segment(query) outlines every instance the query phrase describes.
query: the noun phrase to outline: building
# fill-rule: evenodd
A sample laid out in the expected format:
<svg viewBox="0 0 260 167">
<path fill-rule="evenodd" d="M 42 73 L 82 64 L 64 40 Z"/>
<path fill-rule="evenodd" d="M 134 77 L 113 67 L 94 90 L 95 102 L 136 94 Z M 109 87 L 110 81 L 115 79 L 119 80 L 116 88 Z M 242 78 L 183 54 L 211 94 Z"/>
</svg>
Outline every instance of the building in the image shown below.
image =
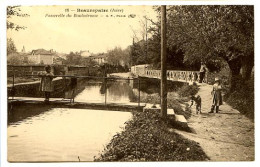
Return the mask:
<svg viewBox="0 0 260 167">
<path fill-rule="evenodd" d="M 80 55 L 83 57 L 88 57 L 92 54 L 89 52 L 89 50 L 85 51 L 80 51 Z"/>
<path fill-rule="evenodd" d="M 89 56 L 90 59 L 96 62 L 100 65 L 106 63 L 106 55 L 103 53 L 95 55 L 93 55 Z"/>
<path fill-rule="evenodd" d="M 54 63 L 53 59 L 54 59 L 55 52 L 52 49 L 48 51 L 44 49 L 39 49 L 35 50 L 32 50 L 31 54 L 27 56 L 29 61 L 34 63 L 35 64 L 52 64 Z"/>
</svg>

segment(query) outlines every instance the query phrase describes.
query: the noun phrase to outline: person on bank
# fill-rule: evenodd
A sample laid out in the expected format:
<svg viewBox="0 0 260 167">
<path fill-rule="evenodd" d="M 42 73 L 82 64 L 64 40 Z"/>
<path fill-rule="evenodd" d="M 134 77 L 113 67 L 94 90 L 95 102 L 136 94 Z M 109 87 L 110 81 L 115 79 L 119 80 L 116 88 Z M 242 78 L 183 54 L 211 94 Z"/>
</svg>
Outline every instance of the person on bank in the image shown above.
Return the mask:
<svg viewBox="0 0 260 167">
<path fill-rule="evenodd" d="M 214 113 L 214 109 L 216 108 L 216 113 L 220 112 L 219 111 L 219 106 L 223 104 L 221 92 L 222 88 L 220 82 L 220 80 L 217 76 L 215 79 L 215 84 L 213 85 L 213 89 L 211 93 L 211 94 L 213 98 L 213 103 L 211 109 L 212 110 L 208 113 Z"/>
<path fill-rule="evenodd" d="M 199 83 L 202 83 L 204 78 L 205 78 L 206 73 L 208 70 L 205 63 L 203 62 L 201 62 L 201 64 L 199 76 Z"/>
<path fill-rule="evenodd" d="M 44 72 L 38 75 L 41 77 L 40 87 L 40 91 L 44 92 L 45 98 L 44 102 L 49 102 L 50 95 L 54 90 L 54 86 L 52 81 L 54 77 L 54 75 L 51 71 L 51 65 L 50 67 L 49 65 L 45 67 L 45 72 Z"/>
</svg>

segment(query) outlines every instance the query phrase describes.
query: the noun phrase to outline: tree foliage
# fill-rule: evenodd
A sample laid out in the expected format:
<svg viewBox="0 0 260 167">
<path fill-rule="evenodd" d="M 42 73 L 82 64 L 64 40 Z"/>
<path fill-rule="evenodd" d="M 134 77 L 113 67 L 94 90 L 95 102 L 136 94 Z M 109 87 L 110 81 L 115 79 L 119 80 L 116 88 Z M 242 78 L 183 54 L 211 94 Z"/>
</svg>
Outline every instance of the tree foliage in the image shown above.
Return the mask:
<svg viewBox="0 0 260 167">
<path fill-rule="evenodd" d="M 10 65 L 19 65 L 23 64 L 23 59 L 24 61 L 23 57 L 16 52 L 12 52 L 11 54 L 10 52 L 7 58 L 7 64 Z"/>
<path fill-rule="evenodd" d="M 111 65 L 120 66 L 129 66 L 130 54 L 130 49 L 128 48 L 124 50 L 123 49 L 119 47 L 115 47 L 114 49 L 108 50 L 107 54 L 106 52 L 107 59 L 107 63 Z"/>
<path fill-rule="evenodd" d="M 77 52 L 73 53 L 75 52 L 70 52 L 66 57 L 66 59 L 65 64 L 68 65 L 82 65 L 82 60 L 83 60 L 82 56 L 78 53 Z"/>
<path fill-rule="evenodd" d="M 254 65 L 254 10 L 253 6 L 241 5 L 223 5 L 219 6 L 213 5 L 194 6 L 190 5 L 188 6 L 168 6 L 167 11 L 167 49 L 168 53 L 167 58 L 168 68 L 179 69 L 177 68 L 191 69 L 198 68 L 201 61 L 205 61 L 211 71 L 219 71 L 222 66 L 224 60 L 228 65 L 231 72 L 231 91 L 235 90 L 236 84 L 235 85 L 236 78 L 240 76 L 240 71 L 242 71 L 242 78 L 246 80 L 250 79 L 252 68 Z M 160 35 L 160 7 L 154 7 L 158 14 L 158 22 L 151 22 L 154 24 L 150 28 L 150 32 L 152 33 L 151 44 L 150 43 L 152 49 L 157 48 L 151 52 L 153 52 L 153 65 L 160 61 Z M 160 63 L 156 66 L 159 67 Z"/>
<path fill-rule="evenodd" d="M 254 13 L 253 6 L 230 6 L 222 5 L 220 6 L 170 6 L 168 9 L 168 41 L 169 45 L 176 45 L 184 51 L 184 61 L 196 62 L 197 61 L 208 61 L 219 62 L 215 60 L 224 59 L 228 64 L 231 71 L 231 87 L 235 88 L 235 78 L 239 75 L 241 68 L 245 70 L 243 76 L 245 79 L 249 77 L 254 63 Z"/>
<path fill-rule="evenodd" d="M 7 6 L 7 29 L 13 29 L 17 31 L 21 29 L 25 29 L 27 27 L 21 26 L 19 25 L 11 21 L 10 21 L 13 16 L 21 16 L 26 17 L 30 15 L 22 13 L 20 7 L 18 6 Z"/>
<path fill-rule="evenodd" d="M 17 52 L 17 50 L 13 40 L 11 39 L 13 38 L 8 38 L 7 41 L 7 55 L 9 55 L 9 54 Z"/>
<path fill-rule="evenodd" d="M 254 21 L 253 6 L 227 6 L 224 5 L 220 6 L 173 6 L 168 9 L 168 23 L 169 43 L 176 44 L 185 51 L 185 58 L 188 59 L 191 57 L 194 59 L 206 59 L 219 56 L 228 61 L 235 59 L 240 56 L 246 56 L 253 53 L 254 47 L 253 41 L 254 37 Z"/>
</svg>

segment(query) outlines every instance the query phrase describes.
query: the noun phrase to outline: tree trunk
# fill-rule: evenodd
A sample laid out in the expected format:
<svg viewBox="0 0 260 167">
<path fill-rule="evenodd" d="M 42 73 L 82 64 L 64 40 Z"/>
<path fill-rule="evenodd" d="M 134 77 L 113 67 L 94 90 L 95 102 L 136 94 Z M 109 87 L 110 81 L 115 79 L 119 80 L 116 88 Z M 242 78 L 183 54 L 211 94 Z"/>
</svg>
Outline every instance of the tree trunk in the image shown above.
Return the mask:
<svg viewBox="0 0 260 167">
<path fill-rule="evenodd" d="M 231 72 L 230 81 L 230 92 L 233 92 L 236 88 L 236 84 L 240 74 L 241 64 L 241 60 L 239 59 L 234 59 L 232 60 L 227 62 L 229 66 Z"/>
<path fill-rule="evenodd" d="M 241 75 L 242 73 L 242 79 L 245 81 L 249 80 L 251 76 L 251 74 L 254 64 L 254 56 L 253 54 L 249 56 L 245 56 L 242 60 L 242 70 Z"/>
</svg>

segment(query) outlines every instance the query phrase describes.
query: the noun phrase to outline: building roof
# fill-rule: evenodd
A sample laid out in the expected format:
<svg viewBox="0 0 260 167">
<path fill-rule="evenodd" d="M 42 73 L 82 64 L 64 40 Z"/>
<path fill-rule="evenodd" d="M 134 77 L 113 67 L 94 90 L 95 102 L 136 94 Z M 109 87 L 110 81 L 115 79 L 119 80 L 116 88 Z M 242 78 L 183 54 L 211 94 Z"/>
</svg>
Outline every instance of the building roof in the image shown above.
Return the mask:
<svg viewBox="0 0 260 167">
<path fill-rule="evenodd" d="M 88 56 L 91 58 L 106 58 L 106 56 L 103 52 L 102 54 L 94 55 Z"/>
<path fill-rule="evenodd" d="M 48 51 L 44 49 L 39 49 L 35 50 L 32 50 L 32 53 L 30 54 L 39 55 L 54 55 L 55 53 L 51 50 Z"/>
</svg>

